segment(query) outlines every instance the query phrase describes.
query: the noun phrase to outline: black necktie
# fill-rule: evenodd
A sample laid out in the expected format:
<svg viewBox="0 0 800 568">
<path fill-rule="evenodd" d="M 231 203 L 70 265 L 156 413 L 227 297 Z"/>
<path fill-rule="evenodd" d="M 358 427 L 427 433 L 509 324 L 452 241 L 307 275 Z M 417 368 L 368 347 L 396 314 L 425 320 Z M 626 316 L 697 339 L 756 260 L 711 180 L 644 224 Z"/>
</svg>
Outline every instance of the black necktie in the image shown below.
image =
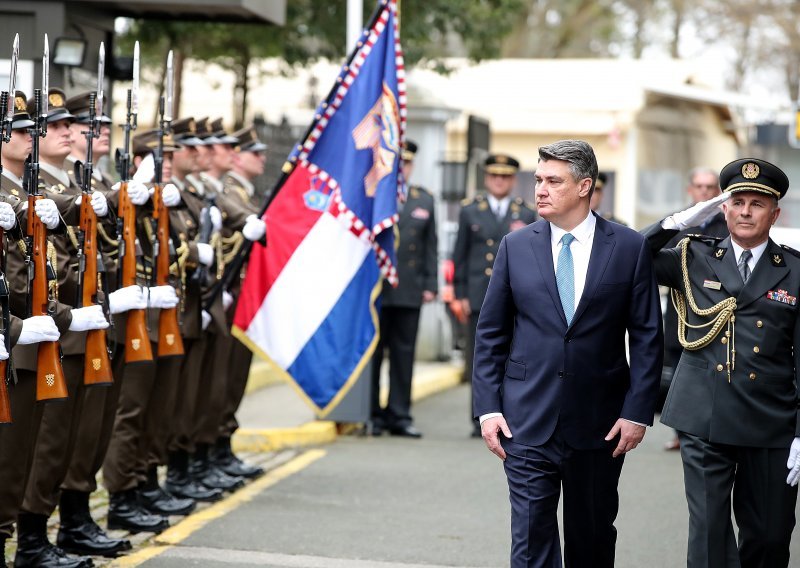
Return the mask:
<svg viewBox="0 0 800 568">
<path fill-rule="evenodd" d="M 750 275 L 750 269 L 748 263 L 749 259 L 753 256 L 750 250 L 744 250 L 742 253 L 738 262 L 738 269 L 743 280 L 746 283 Z"/>
</svg>

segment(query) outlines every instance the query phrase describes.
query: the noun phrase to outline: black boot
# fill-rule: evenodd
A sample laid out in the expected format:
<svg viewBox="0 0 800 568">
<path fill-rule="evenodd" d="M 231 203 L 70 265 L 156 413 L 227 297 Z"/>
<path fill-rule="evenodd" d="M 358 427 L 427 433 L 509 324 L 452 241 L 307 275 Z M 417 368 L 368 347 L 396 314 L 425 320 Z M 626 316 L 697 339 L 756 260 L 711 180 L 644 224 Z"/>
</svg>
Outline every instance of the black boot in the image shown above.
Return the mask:
<svg viewBox="0 0 800 568">
<path fill-rule="evenodd" d="M 195 481 L 207 487 L 216 488 L 227 491 L 233 491 L 244 485 L 244 479 L 238 476 L 233 477 L 228 475 L 211 463 L 208 457 L 209 448 L 209 444 L 198 444 L 195 452 L 190 470 L 190 474 Z"/>
<path fill-rule="evenodd" d="M 228 437 L 222 437 L 217 439 L 216 443 L 211 451 L 210 458 L 212 463 L 228 475 L 242 477 L 248 479 L 252 479 L 263 475 L 264 469 L 258 466 L 251 465 L 244 462 L 233 453 L 231 447 L 231 439 Z"/>
<path fill-rule="evenodd" d="M 51 544 L 47 538 L 47 516 L 29 513 L 19 513 L 17 527 L 18 533 L 18 544 L 14 564 L 15 568 L 37 567 L 84 568 L 94 566 L 90 558 L 69 556 L 60 548 Z"/>
<path fill-rule="evenodd" d="M 170 523 L 164 516 L 151 514 L 139 503 L 136 488 L 110 494 L 107 522 L 108 529 L 116 529 L 127 530 L 132 533 L 145 532 L 159 533 L 168 528 Z"/>
<path fill-rule="evenodd" d="M 210 488 L 195 482 L 189 475 L 189 457 L 187 451 L 179 450 L 180 451 L 170 452 L 169 457 L 167 480 L 164 487 L 168 493 L 178 497 L 189 498 L 196 501 L 211 502 L 219 501 L 222 497 L 222 490 L 214 488 Z"/>
<path fill-rule="evenodd" d="M 138 490 L 140 503 L 150 512 L 166 516 L 175 515 L 187 515 L 195 509 L 196 503 L 193 499 L 176 497 L 168 493 L 159 485 L 157 470 L 156 466 L 152 466 L 148 471 L 147 481 L 140 485 Z"/>
<path fill-rule="evenodd" d="M 61 494 L 59 507 L 61 523 L 57 537 L 57 545 L 67 552 L 75 554 L 84 554 L 94 556 L 115 557 L 121 552 L 132 549 L 131 543 L 127 540 L 111 538 L 95 523 L 90 514 L 89 505 L 89 493 L 64 489 Z"/>
</svg>

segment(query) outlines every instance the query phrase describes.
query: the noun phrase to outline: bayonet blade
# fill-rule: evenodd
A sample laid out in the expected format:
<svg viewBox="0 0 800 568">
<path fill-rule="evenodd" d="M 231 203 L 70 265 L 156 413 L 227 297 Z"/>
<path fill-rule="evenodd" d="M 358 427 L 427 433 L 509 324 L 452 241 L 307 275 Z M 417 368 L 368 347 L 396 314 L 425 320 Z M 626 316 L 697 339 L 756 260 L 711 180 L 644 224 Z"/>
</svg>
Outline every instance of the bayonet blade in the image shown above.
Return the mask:
<svg viewBox="0 0 800 568">
<path fill-rule="evenodd" d="M 43 69 L 42 72 L 42 104 L 41 115 L 46 118 L 49 112 L 49 46 L 48 35 L 44 34 L 44 50 L 42 62 Z"/>
<path fill-rule="evenodd" d="M 9 99 L 6 120 L 10 123 L 13 119 L 15 112 L 16 84 L 17 66 L 19 55 L 19 34 L 16 34 L 14 40 L 12 48 L 11 66 L 9 82 Z"/>
<path fill-rule="evenodd" d="M 164 118 L 165 122 L 171 122 L 173 118 L 174 103 L 173 99 L 174 93 L 174 85 L 173 52 L 171 49 L 168 53 L 167 62 L 166 85 L 166 96 Z"/>
<path fill-rule="evenodd" d="M 137 40 L 134 45 L 133 66 L 133 80 L 131 94 L 131 115 L 138 115 L 138 106 L 139 84 L 140 79 L 139 75 L 140 63 L 139 42 Z"/>
<path fill-rule="evenodd" d="M 97 90 L 97 116 L 99 117 L 103 115 L 104 89 L 104 78 L 105 56 L 105 50 L 103 41 L 100 45 L 98 57 L 98 67 Z"/>
</svg>

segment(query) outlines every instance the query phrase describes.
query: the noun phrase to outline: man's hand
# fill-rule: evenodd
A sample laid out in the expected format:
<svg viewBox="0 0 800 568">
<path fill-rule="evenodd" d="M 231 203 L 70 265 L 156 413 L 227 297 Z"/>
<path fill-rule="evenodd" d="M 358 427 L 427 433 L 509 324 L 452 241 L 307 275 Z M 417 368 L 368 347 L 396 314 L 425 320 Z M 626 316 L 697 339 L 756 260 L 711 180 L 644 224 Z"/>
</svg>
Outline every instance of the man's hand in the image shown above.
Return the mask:
<svg viewBox="0 0 800 568">
<path fill-rule="evenodd" d="M 786 481 L 789 486 L 796 486 L 800 480 L 800 438 L 796 437 L 792 442 L 787 465 L 788 469 L 790 470 Z"/>
<path fill-rule="evenodd" d="M 464 298 L 465 299 L 456 300 L 461 302 L 462 311 L 467 319 L 471 314 L 472 312 L 470 303 L 468 299 Z"/>
<path fill-rule="evenodd" d="M 436 292 L 435 292 L 428 290 L 424 290 L 422 294 L 422 299 L 423 303 L 428 303 L 433 301 L 436 297 Z"/>
<path fill-rule="evenodd" d="M 710 219 L 720 211 L 719 206 L 730 197 L 731 193 L 721 193 L 720 195 L 705 201 L 695 204 L 687 209 L 674 214 L 666 218 L 662 223 L 663 229 L 672 229 L 683 230 L 687 228 L 697 226 Z"/>
<path fill-rule="evenodd" d="M 496 455 L 503 461 L 506 459 L 506 454 L 500 443 L 498 432 L 502 431 L 504 435 L 508 438 L 512 437 L 510 430 L 503 416 L 496 416 L 486 419 L 481 425 L 481 430 L 482 436 L 489 450 Z"/>
<path fill-rule="evenodd" d="M 646 427 L 641 425 L 635 424 L 627 420 L 620 418 L 616 422 L 609 433 L 605 438 L 606 441 L 610 441 L 619 434 L 620 438 L 619 442 L 611 457 L 617 457 L 632 450 L 637 447 L 645 435 Z"/>
</svg>

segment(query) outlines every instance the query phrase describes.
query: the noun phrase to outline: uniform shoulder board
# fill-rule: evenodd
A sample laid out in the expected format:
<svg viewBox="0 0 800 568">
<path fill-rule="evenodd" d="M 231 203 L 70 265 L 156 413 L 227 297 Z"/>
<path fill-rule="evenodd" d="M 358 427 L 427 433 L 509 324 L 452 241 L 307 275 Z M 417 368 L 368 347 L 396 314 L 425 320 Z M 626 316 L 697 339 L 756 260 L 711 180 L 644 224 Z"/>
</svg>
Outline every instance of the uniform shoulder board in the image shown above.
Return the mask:
<svg viewBox="0 0 800 568">
<path fill-rule="evenodd" d="M 473 203 L 476 200 L 473 198 L 466 198 L 460 201 L 462 207 L 465 207 Z"/>
<path fill-rule="evenodd" d="M 683 238 L 689 238 L 691 241 L 700 242 L 709 246 L 715 246 L 725 238 L 721 237 L 714 237 L 706 235 L 698 234 L 688 234 Z"/>
<path fill-rule="evenodd" d="M 799 251 L 788 246 L 784 244 L 781 244 L 780 247 L 787 252 L 797 257 L 800 257 L 800 251 Z"/>
<path fill-rule="evenodd" d="M 418 190 L 421 194 L 429 196 L 433 197 L 432 196 L 431 192 L 422 186 L 419 186 L 415 185 L 410 188 Z"/>
<path fill-rule="evenodd" d="M 534 203 L 522 200 L 525 207 L 526 207 L 532 211 L 535 211 L 535 205 Z"/>
</svg>

